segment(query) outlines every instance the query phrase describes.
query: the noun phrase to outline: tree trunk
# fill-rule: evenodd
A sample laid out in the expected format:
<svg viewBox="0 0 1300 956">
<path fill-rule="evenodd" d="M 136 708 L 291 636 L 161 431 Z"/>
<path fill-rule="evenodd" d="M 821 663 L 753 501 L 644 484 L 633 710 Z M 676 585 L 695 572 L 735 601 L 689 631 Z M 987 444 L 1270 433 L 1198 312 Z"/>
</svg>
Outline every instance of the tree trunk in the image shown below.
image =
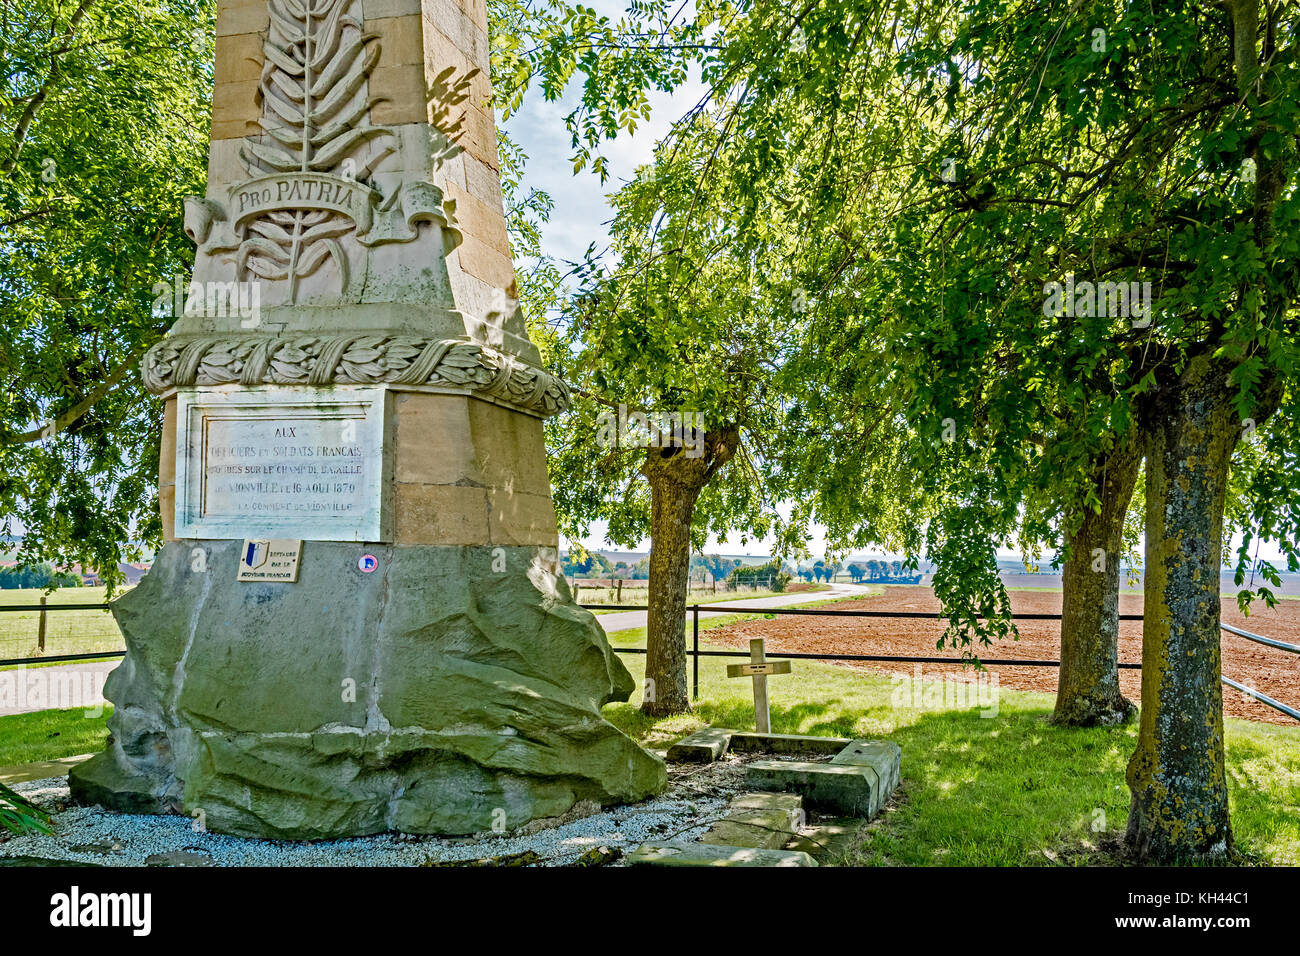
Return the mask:
<svg viewBox="0 0 1300 956">
<path fill-rule="evenodd" d="M 1132 798 L 1127 833 L 1128 848 L 1142 862 L 1165 863 L 1217 857 L 1230 851 L 1232 843 L 1224 760 L 1220 640 L 1220 577 L 1223 513 L 1229 463 L 1242 427 L 1224 365 L 1200 355 L 1191 360 L 1177 381 L 1154 396 L 1146 425 L 1146 548 L 1141 711 L 1138 745 L 1126 772 Z"/>
<path fill-rule="evenodd" d="M 1128 722 L 1136 708 L 1121 694 L 1118 675 L 1118 610 L 1123 527 L 1143 456 L 1136 433 L 1105 457 L 1097 465 L 1096 488 L 1101 507 L 1095 512 L 1086 508 L 1080 527 L 1068 538 L 1066 559 L 1063 569 L 1063 608 L 1061 630 L 1061 663 L 1053 722 L 1064 726 L 1100 726 Z"/>
<path fill-rule="evenodd" d="M 645 681 L 641 711 L 658 717 L 691 711 L 688 691 L 685 637 L 685 619 L 690 557 L 691 523 L 696 501 L 715 473 L 734 455 L 739 431 L 733 426 L 705 434 L 703 454 L 692 459 L 679 447 L 650 449 L 641 470 L 651 485 L 652 508 Z"/>
</svg>

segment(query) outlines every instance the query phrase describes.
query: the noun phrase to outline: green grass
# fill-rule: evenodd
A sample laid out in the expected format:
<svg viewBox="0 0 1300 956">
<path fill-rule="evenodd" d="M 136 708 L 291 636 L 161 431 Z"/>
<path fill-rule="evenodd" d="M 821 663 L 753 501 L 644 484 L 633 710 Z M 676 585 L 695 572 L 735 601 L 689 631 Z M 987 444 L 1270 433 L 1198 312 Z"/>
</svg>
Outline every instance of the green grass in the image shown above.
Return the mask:
<svg viewBox="0 0 1300 956">
<path fill-rule="evenodd" d="M 51 655 L 124 649 L 123 638 L 110 612 L 91 610 L 72 610 L 47 612 L 45 654 Z M 38 633 L 39 611 L 22 611 L 18 612 L 0 612 L 0 659 L 38 656 Z M 60 588 L 49 594 L 47 600 L 49 605 L 104 603 L 105 587 Z M 39 589 L 0 590 L 0 606 L 37 605 L 44 592 Z"/>
<path fill-rule="evenodd" d="M 27 714 L 0 717 L 0 768 L 95 752 L 104 748 L 108 733 L 106 722 L 112 711 L 111 705 L 105 705 L 103 713 L 96 717 L 85 717 L 85 709 L 50 710 Z"/>
<path fill-rule="evenodd" d="M 1130 799 L 1123 772 L 1136 741 L 1136 726 L 1082 730 L 1058 729 L 1047 722 L 1055 698 L 1049 694 L 1001 691 L 995 717 L 980 717 L 981 708 L 938 710 L 914 708 L 910 678 L 898 680 L 834 665 L 796 660 L 793 674 L 769 679 L 773 729 L 777 732 L 850 737 L 886 737 L 902 748 L 902 784 L 897 805 L 872 827 L 857 861 L 885 865 L 1051 865 L 1048 853 L 1086 863 L 1101 837 L 1123 834 Z M 1237 845 L 1249 856 L 1278 865 L 1300 865 L 1300 729 L 1229 719 L 1226 723 L 1230 799 Z M 701 660 L 701 696 L 691 716 L 649 719 L 633 703 L 608 705 L 604 714 L 633 737 L 658 748 L 705 724 L 741 728 L 755 726 L 750 681 L 725 678 L 725 658 Z M 615 647 L 644 645 L 644 630 L 611 634 Z M 642 655 L 620 655 L 640 684 L 645 663 Z"/>
</svg>

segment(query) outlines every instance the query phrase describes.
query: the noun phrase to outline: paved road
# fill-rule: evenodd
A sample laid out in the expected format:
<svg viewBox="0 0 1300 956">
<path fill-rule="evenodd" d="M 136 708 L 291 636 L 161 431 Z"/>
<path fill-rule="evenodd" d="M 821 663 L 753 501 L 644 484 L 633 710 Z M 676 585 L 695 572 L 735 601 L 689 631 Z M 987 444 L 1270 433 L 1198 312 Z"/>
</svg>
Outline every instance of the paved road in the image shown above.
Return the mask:
<svg viewBox="0 0 1300 956">
<path fill-rule="evenodd" d="M 104 702 L 102 694 L 105 677 L 118 665 L 117 660 L 6 670 L 0 670 L 0 716 L 4 716 L 60 708 L 83 708 L 92 711 Z M 850 584 L 833 584 L 828 590 L 796 593 L 765 598 L 720 602 L 708 605 L 709 611 L 701 610 L 700 617 L 715 617 L 730 613 L 727 609 L 733 607 L 784 607 L 830 599 L 865 595 L 872 591 L 868 587 Z M 608 633 L 646 626 L 646 611 L 632 611 L 597 615 L 597 619 Z"/>
<path fill-rule="evenodd" d="M 722 609 L 733 607 L 756 607 L 773 608 L 786 607 L 825 600 L 869 595 L 873 590 L 868 586 L 851 584 L 832 584 L 828 590 L 788 594 L 765 598 L 720 602 L 707 605 L 709 611 L 701 610 L 700 617 L 720 616 L 731 612 Z M 647 614 L 643 611 L 630 611 L 596 615 L 607 634 L 617 631 L 645 627 Z"/>
</svg>

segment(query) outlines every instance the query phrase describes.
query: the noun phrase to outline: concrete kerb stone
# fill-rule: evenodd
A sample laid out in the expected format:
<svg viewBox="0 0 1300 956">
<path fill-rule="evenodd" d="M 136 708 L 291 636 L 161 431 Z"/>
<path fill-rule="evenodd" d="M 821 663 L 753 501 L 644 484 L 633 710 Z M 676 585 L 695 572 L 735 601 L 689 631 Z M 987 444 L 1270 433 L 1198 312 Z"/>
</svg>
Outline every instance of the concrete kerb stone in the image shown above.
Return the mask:
<svg viewBox="0 0 1300 956">
<path fill-rule="evenodd" d="M 808 854 L 803 852 L 697 843 L 652 843 L 643 845 L 628 856 L 628 864 L 634 866 L 698 867 L 704 866 L 767 867 L 814 867 L 819 864 Z"/>
</svg>

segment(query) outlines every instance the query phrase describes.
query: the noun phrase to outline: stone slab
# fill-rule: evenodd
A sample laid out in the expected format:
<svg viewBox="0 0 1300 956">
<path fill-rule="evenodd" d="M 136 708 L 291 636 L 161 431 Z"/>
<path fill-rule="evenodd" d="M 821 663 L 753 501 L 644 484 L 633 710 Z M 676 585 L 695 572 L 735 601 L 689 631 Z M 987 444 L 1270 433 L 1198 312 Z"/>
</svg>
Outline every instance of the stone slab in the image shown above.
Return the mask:
<svg viewBox="0 0 1300 956">
<path fill-rule="evenodd" d="M 260 538 L 375 542 L 388 540 L 390 460 L 386 452 L 391 416 L 391 392 L 384 386 L 344 386 L 316 389 L 270 386 L 232 391 L 228 388 L 185 389 L 179 393 L 177 406 L 175 534 L 180 538 Z"/>
<path fill-rule="evenodd" d="M 742 793 L 733 797 L 729 805 L 729 811 L 733 812 L 747 810 L 782 810 L 801 811 L 803 806 L 803 799 L 799 794 L 764 791 Z"/>
<path fill-rule="evenodd" d="M 670 746 L 667 752 L 667 761 L 672 762 L 686 762 L 711 763 L 722 757 L 727 751 L 733 731 L 721 728 L 706 727 L 687 736 Z"/>
<path fill-rule="evenodd" d="M 778 850 L 784 847 L 794 835 L 794 822 L 787 811 L 749 811 L 742 814 L 737 814 L 716 822 L 699 839 L 699 843 Z"/>
<path fill-rule="evenodd" d="M 870 818 L 878 813 L 897 784 L 897 762 L 892 769 L 872 763 L 857 765 L 848 763 L 759 760 L 746 767 L 746 782 L 757 789 L 795 792 L 802 796 L 806 807 L 833 813 Z M 892 760 L 897 761 L 897 747 Z"/>
<path fill-rule="evenodd" d="M 862 821 L 857 819 L 844 819 L 838 822 L 816 825 L 795 836 L 784 845 L 785 849 L 805 852 L 820 862 L 829 861 L 840 861 L 851 851 L 863 826 Z"/>
<path fill-rule="evenodd" d="M 773 793 L 746 793 L 733 798 L 726 817 L 718 821 L 699 839 L 700 843 L 771 849 L 781 849 L 796 834 L 803 819 L 802 800 L 797 794 Z"/>
<path fill-rule="evenodd" d="M 721 866 L 748 867 L 817 867 L 817 862 L 805 852 L 716 845 L 712 844 L 650 843 L 637 848 L 628 858 L 629 865 L 679 867 Z"/>
<path fill-rule="evenodd" d="M 835 754 L 852 742 L 845 738 L 823 737 L 819 736 L 745 732 L 732 731 L 729 749 L 733 752 L 763 752 L 784 755 L 815 754 Z"/>
</svg>

